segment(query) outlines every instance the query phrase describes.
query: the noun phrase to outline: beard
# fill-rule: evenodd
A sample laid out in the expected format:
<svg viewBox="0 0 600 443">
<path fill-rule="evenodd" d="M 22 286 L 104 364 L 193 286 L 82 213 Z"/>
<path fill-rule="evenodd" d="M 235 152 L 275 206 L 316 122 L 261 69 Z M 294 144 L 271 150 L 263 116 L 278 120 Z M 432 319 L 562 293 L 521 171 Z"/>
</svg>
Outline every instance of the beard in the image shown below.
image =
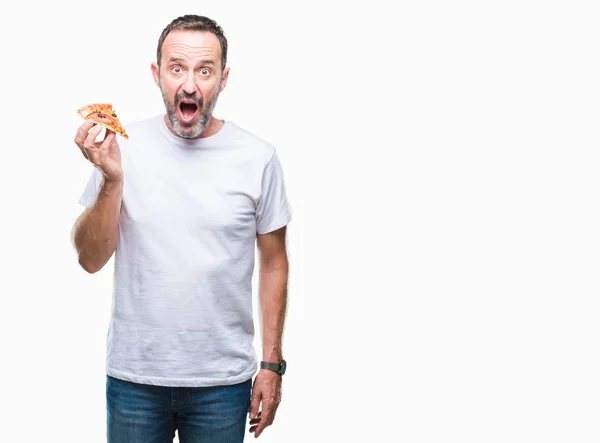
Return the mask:
<svg viewBox="0 0 600 443">
<path fill-rule="evenodd" d="M 160 87 L 161 92 L 166 109 L 169 121 L 174 132 L 182 138 L 192 139 L 196 138 L 202 134 L 206 128 L 212 116 L 220 92 L 218 91 L 213 99 L 207 103 L 204 102 L 203 98 L 195 94 L 188 94 L 181 90 L 175 97 L 175 102 L 171 104 L 165 94 L 161 85 Z M 192 100 L 196 103 L 198 115 L 194 121 L 188 123 L 180 121 L 177 114 L 177 109 L 183 99 Z M 206 104 L 206 108 L 203 107 Z"/>
</svg>

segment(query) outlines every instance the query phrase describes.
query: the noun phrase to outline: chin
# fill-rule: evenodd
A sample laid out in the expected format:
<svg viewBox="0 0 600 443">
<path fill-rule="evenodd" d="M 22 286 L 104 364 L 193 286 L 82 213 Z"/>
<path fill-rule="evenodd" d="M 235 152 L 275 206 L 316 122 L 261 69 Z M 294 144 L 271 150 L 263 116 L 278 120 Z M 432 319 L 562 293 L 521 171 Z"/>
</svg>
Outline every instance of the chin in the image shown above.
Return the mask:
<svg viewBox="0 0 600 443">
<path fill-rule="evenodd" d="M 202 131 L 193 131 L 195 132 L 187 133 L 184 132 L 179 135 L 183 138 L 190 139 L 194 139 L 199 138 L 199 137 L 202 133 Z"/>
<path fill-rule="evenodd" d="M 178 127 L 180 128 L 175 128 L 175 132 L 180 136 L 184 138 L 190 138 L 188 139 L 196 138 L 201 135 L 205 128 L 195 126 L 197 127 L 186 128 Z"/>
<path fill-rule="evenodd" d="M 207 126 L 202 119 L 192 125 L 187 124 L 185 125 L 175 116 L 170 115 L 169 118 L 174 132 L 180 137 L 189 139 L 196 138 L 203 133 Z"/>
</svg>

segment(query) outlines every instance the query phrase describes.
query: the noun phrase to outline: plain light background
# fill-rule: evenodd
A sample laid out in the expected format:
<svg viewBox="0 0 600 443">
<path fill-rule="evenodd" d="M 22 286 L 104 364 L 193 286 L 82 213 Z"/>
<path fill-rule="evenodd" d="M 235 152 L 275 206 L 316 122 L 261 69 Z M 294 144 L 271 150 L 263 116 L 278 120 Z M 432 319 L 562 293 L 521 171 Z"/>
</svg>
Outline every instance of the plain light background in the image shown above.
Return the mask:
<svg viewBox="0 0 600 443">
<path fill-rule="evenodd" d="M 111 300 L 113 259 L 97 275 L 80 270 L 70 239 L 72 224 L 83 208 L 76 204 L 92 169 L 72 141 L 81 121 L 74 110 L 93 101 L 112 102 L 124 124 L 163 112 L 162 99 L 149 71 L 161 30 L 174 18 L 185 13 L 207 15 L 221 24 L 229 40 L 230 82 L 220 98 L 214 115 L 231 120 L 271 142 L 279 152 L 294 217 L 287 230 L 290 260 L 289 307 L 283 349 L 289 364 L 276 421 L 258 440 L 272 442 L 597 442 L 600 438 L 599 288 L 600 241 L 598 121 L 600 116 L 599 11 L 593 1 L 521 1 L 493 2 L 463 1 L 381 2 L 162 2 L 154 6 L 122 2 L 19 2 L 2 8 L 0 16 L 2 115 L 0 173 L 2 264 L 0 273 L 2 356 L 2 442 L 105 442 L 105 347 Z"/>
</svg>

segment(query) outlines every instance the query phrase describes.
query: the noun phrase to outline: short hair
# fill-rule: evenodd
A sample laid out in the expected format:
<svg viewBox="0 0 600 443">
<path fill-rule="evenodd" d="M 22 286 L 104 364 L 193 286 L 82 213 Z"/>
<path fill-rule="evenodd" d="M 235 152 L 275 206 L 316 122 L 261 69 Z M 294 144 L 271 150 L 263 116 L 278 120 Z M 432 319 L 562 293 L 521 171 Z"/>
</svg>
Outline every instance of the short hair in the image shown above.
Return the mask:
<svg viewBox="0 0 600 443">
<path fill-rule="evenodd" d="M 213 20 L 205 16 L 193 15 L 183 15 L 173 20 L 162 32 L 158 42 L 157 53 L 157 63 L 160 67 L 160 63 L 162 54 L 162 48 L 164 41 L 169 33 L 173 30 L 180 29 L 186 30 L 205 31 L 213 33 L 219 40 L 221 48 L 221 56 L 222 72 L 225 68 L 227 59 L 227 40 L 221 27 Z"/>
</svg>

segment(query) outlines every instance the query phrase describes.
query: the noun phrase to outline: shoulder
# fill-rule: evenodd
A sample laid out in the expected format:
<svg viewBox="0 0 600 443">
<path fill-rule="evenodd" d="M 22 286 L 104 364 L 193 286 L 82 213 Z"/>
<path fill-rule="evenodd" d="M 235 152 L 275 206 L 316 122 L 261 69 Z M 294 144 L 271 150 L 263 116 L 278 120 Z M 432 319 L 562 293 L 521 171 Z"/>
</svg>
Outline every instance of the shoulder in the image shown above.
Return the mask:
<svg viewBox="0 0 600 443">
<path fill-rule="evenodd" d="M 272 143 L 253 132 L 239 125 L 232 121 L 227 121 L 230 139 L 241 145 L 243 149 L 255 159 L 266 165 L 272 158 L 276 151 L 275 147 Z"/>
</svg>

